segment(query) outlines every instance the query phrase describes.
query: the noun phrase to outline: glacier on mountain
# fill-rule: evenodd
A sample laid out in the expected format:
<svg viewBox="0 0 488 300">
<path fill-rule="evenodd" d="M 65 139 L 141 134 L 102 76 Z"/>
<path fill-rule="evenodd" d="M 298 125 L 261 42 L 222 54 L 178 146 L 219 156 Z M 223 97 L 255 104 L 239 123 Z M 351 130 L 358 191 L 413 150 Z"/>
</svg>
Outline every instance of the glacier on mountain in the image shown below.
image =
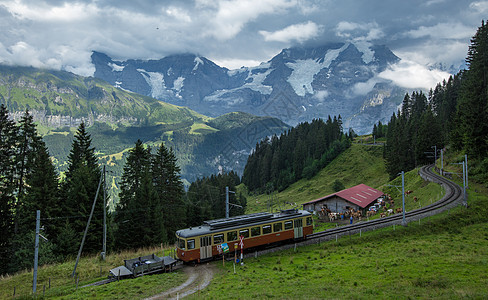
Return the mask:
<svg viewBox="0 0 488 300">
<path fill-rule="evenodd" d="M 294 47 L 285 49 L 268 61 L 256 66 L 230 70 L 221 67 L 204 57 L 191 54 L 172 55 L 158 60 L 131 60 L 116 63 L 107 55 L 100 53 L 94 53 L 91 58 L 96 68 L 95 76 L 105 80 L 116 86 L 178 105 L 187 106 L 198 112 L 214 117 L 233 111 L 238 111 L 281 118 L 285 122 L 292 125 L 315 118 L 326 118 L 330 115 L 342 116 L 344 128 L 352 127 L 358 133 L 370 132 L 373 124 L 380 120 L 386 123 L 403 99 L 406 90 L 394 85 L 392 81 L 379 76 L 387 67 L 400 61 L 386 46 L 374 45 L 361 41 L 350 43 L 333 43 L 315 47 Z"/>
</svg>

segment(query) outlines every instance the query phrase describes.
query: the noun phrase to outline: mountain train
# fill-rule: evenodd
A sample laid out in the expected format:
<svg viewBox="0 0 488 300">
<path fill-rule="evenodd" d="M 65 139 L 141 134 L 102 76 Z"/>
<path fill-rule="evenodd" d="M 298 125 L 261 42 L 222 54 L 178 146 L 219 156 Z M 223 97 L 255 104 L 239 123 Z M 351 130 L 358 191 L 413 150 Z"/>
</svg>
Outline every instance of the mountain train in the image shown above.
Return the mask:
<svg viewBox="0 0 488 300">
<path fill-rule="evenodd" d="M 311 213 L 307 211 L 294 209 L 283 210 L 278 213 L 257 213 L 226 218 L 206 221 L 201 226 L 178 230 L 176 233 L 177 243 L 176 241 L 177 255 L 178 259 L 186 263 L 191 262 L 199 263 L 202 261 L 210 260 L 216 257 L 237 251 L 273 244 L 281 242 L 306 239 L 307 236 L 313 233 L 313 223 Z"/>
</svg>

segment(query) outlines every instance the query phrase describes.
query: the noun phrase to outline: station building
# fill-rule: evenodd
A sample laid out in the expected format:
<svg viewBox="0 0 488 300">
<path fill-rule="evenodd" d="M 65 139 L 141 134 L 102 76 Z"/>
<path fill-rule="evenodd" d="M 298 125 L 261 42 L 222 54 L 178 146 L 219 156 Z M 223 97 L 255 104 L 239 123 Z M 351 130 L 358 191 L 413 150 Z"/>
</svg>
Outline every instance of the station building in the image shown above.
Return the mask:
<svg viewBox="0 0 488 300">
<path fill-rule="evenodd" d="M 324 208 L 328 208 L 333 212 L 342 213 L 348 211 L 351 207 L 356 211 L 363 211 L 380 198 L 384 196 L 384 193 L 380 191 L 363 184 L 358 185 L 314 200 L 313 200 L 303 204 L 303 209 L 312 212 L 320 212 Z"/>
</svg>

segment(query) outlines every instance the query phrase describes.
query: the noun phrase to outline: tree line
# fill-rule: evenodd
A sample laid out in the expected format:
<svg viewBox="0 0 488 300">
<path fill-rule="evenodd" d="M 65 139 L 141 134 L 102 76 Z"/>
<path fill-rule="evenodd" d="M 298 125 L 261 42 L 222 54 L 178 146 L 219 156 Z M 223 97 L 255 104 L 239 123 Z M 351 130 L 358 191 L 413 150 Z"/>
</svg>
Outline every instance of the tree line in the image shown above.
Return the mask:
<svg viewBox="0 0 488 300">
<path fill-rule="evenodd" d="M 388 172 L 391 178 L 395 178 L 400 170 L 408 171 L 421 164 L 432 163 L 434 146 L 439 150 L 449 144 L 456 150 L 468 154 L 471 162 L 470 175 L 486 178 L 488 163 L 488 125 L 487 120 L 488 112 L 488 26 L 483 20 L 481 25 L 471 40 L 466 60 L 468 70 L 462 70 L 441 83 L 437 84 L 435 88 L 430 90 L 428 97 L 421 92 L 415 92 L 405 95 L 401 109 L 391 117 L 386 134 L 387 140 L 384 150 L 384 155 Z"/>
<path fill-rule="evenodd" d="M 249 157 L 243 173 L 242 181 L 251 191 L 260 193 L 285 190 L 290 184 L 304 178 L 309 179 L 341 153 L 350 146 L 353 133 L 343 134 L 341 116 L 332 118 L 329 116 L 327 120 L 315 119 L 310 123 L 306 122 L 300 124 L 284 133 L 279 137 L 275 135 L 258 143 Z"/>
</svg>

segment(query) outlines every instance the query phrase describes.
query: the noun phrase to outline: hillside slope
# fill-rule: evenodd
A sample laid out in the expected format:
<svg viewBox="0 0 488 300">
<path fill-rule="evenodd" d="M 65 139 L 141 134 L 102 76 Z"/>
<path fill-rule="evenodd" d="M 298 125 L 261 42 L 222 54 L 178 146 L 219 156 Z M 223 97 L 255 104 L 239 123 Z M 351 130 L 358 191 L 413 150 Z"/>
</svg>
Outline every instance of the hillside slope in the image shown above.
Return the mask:
<svg viewBox="0 0 488 300">
<path fill-rule="evenodd" d="M 291 203 L 301 204 L 335 192 L 332 187 L 334 180 L 340 180 L 346 188 L 362 183 L 377 189 L 388 181 L 388 175 L 385 169 L 383 157 L 383 148 L 379 146 L 372 146 L 353 143 L 350 148 L 345 151 L 310 180 L 303 179 L 293 184 L 288 188 L 282 192 L 269 195 L 249 195 L 248 200 L 247 212 L 267 211 L 269 201 L 271 209 L 289 208 Z M 241 185 L 240 189 L 245 192 L 245 187 Z"/>
</svg>

